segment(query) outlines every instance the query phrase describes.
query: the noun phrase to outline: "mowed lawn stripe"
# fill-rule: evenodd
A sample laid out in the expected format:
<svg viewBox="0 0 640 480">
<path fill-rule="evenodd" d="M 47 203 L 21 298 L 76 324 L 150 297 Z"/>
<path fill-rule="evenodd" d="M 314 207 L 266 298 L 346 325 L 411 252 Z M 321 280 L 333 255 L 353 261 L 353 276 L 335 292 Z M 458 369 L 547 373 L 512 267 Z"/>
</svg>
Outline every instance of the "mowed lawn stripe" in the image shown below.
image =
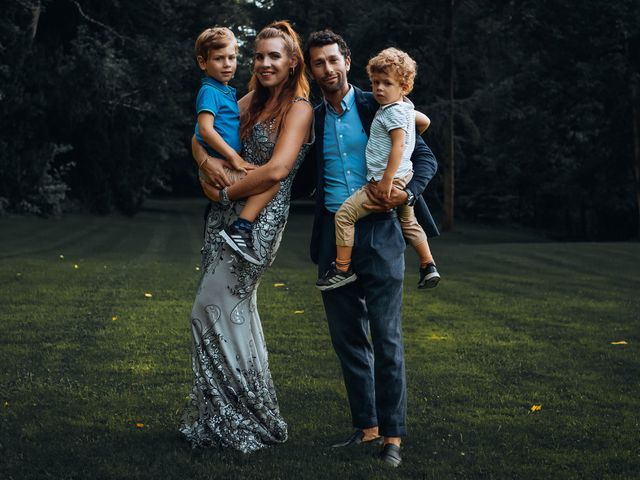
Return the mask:
<svg viewBox="0 0 640 480">
<path fill-rule="evenodd" d="M 457 231 L 431 241 L 443 280 L 435 290 L 416 290 L 416 258 L 408 249 L 403 318 L 408 384 L 409 435 L 403 445 L 405 463 L 396 471 L 383 470 L 373 457 L 373 448 L 335 452 L 328 446 L 352 431 L 339 365 L 331 346 L 319 292 L 313 287 L 317 271 L 307 258 L 311 218 L 294 210 L 277 259 L 262 279 L 258 297 L 273 377 L 290 435 L 288 443 L 247 457 L 233 452 L 193 451 L 175 433 L 191 382 L 189 315 L 199 271 L 203 203 L 199 200 L 153 201 L 134 219 L 115 216 L 95 219 L 100 228 L 67 244 L 64 260 L 48 253 L 16 256 L 3 260 L 0 270 L 0 350 L 2 394 L 0 410 L 0 478 L 336 478 L 533 479 L 634 478 L 640 475 L 638 443 L 640 358 L 636 346 L 640 329 L 640 299 L 636 285 L 640 244 L 566 244 L 544 240 L 528 232 L 460 225 Z M 51 236 L 78 227 L 76 215 L 51 224 Z M 33 251 L 33 238 L 9 244 L 3 231 L 0 246 L 14 245 L 20 251 Z M 40 219 L 19 219 L 23 228 Z M 15 219 L 2 220 L 10 229 Z M 626 345 L 610 344 L 625 339 Z"/>
<path fill-rule="evenodd" d="M 31 256 L 37 256 L 42 257 L 50 254 L 56 256 L 70 246 L 81 246 L 85 241 L 95 239 L 101 225 L 96 220 L 88 221 L 73 221 L 68 224 L 59 223 L 55 220 L 31 219 L 31 221 L 38 224 L 38 228 L 34 232 L 26 222 L 18 222 L 14 225 L 11 219 L 1 219 L 0 224 L 0 230 L 2 234 L 0 238 L 1 251 L 0 258 L 11 258 Z"/>
</svg>

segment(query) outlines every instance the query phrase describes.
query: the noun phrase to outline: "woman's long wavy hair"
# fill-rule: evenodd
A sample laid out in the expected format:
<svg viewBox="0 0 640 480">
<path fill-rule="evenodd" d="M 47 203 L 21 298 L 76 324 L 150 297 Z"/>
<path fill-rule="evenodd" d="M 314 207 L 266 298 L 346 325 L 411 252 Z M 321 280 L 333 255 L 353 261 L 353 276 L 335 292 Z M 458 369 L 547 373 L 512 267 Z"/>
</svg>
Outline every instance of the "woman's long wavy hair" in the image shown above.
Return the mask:
<svg viewBox="0 0 640 480">
<path fill-rule="evenodd" d="M 288 77 L 275 102 L 275 106 L 265 113 L 266 118 L 275 120 L 275 131 L 278 132 L 291 106 L 295 97 L 302 97 L 308 99 L 310 91 L 309 83 L 305 75 L 304 58 L 299 37 L 288 21 L 283 20 L 273 22 L 258 33 L 255 40 L 255 44 L 262 40 L 274 38 L 282 38 L 288 55 L 293 58 L 297 58 L 297 64 Z M 269 90 L 261 85 L 254 70 L 249 83 L 249 91 L 254 91 L 249 107 L 243 114 L 241 118 L 241 137 L 246 138 L 259 118 L 265 111 L 265 107 L 270 95 Z"/>
</svg>

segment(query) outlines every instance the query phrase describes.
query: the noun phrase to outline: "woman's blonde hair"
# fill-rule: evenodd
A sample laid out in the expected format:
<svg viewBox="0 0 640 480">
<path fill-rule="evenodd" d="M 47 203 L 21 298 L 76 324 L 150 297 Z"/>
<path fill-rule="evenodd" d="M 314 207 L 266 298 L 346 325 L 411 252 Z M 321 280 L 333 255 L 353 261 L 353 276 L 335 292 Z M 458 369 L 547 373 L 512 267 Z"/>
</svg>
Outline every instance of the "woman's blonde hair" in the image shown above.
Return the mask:
<svg viewBox="0 0 640 480">
<path fill-rule="evenodd" d="M 369 60 L 366 69 L 370 79 L 373 73 L 384 73 L 394 76 L 403 89 L 403 94 L 407 94 L 412 91 L 417 70 L 416 62 L 405 52 L 394 47 L 385 49 Z"/>
<path fill-rule="evenodd" d="M 276 100 L 275 106 L 267 112 L 266 117 L 275 121 L 275 130 L 279 130 L 287 114 L 293 103 L 293 99 L 297 97 L 308 99 L 310 91 L 309 84 L 304 72 L 304 58 L 299 37 L 289 22 L 285 20 L 273 22 L 259 32 L 255 40 L 256 45 L 261 40 L 275 38 L 282 38 L 289 57 L 297 59 L 297 64 L 290 73 Z M 257 120 L 264 112 L 265 106 L 269 98 L 269 90 L 261 85 L 254 71 L 249 83 L 249 90 L 254 92 L 249 106 L 241 118 L 241 137 L 246 139 Z"/>
</svg>

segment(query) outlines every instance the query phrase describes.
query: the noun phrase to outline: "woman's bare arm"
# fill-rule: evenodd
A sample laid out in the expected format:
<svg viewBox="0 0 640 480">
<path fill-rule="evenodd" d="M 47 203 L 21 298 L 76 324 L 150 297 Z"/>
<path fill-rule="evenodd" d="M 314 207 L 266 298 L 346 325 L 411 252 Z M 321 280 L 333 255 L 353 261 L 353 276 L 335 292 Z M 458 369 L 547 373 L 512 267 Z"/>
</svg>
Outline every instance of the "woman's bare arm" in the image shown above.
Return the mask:
<svg viewBox="0 0 640 480">
<path fill-rule="evenodd" d="M 308 141 L 313 114 L 311 106 L 306 102 L 297 102 L 292 105 L 283 124 L 273 152 L 272 158 L 264 165 L 250 172 L 243 178 L 227 188 L 227 194 L 231 200 L 235 200 L 248 197 L 265 191 L 277 183 L 286 178 L 293 166 L 303 143 Z M 218 190 L 201 182 L 204 192 L 211 200 L 218 201 L 219 197 Z"/>
</svg>

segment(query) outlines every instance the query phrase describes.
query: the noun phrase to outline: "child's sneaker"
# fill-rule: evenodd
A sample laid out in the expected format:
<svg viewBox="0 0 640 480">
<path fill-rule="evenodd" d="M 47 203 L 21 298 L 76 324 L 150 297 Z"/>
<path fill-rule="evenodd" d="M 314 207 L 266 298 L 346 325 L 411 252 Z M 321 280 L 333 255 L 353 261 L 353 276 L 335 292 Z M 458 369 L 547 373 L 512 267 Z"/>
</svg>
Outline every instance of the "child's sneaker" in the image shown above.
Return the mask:
<svg viewBox="0 0 640 480">
<path fill-rule="evenodd" d="M 255 265 L 262 265 L 253 248 L 253 239 L 252 232 L 237 228 L 233 223 L 221 231 L 220 235 L 231 248 L 247 261 Z"/>
<path fill-rule="evenodd" d="M 418 289 L 429 288 L 433 288 L 437 286 L 440 280 L 440 276 L 438 272 L 435 264 L 432 262 L 425 267 L 420 267 L 419 276 Z"/>
<path fill-rule="evenodd" d="M 350 265 L 349 268 L 346 272 L 341 271 L 336 268 L 335 262 L 332 262 L 330 267 L 316 283 L 317 288 L 323 291 L 335 289 L 355 281 L 357 277 Z"/>
</svg>

